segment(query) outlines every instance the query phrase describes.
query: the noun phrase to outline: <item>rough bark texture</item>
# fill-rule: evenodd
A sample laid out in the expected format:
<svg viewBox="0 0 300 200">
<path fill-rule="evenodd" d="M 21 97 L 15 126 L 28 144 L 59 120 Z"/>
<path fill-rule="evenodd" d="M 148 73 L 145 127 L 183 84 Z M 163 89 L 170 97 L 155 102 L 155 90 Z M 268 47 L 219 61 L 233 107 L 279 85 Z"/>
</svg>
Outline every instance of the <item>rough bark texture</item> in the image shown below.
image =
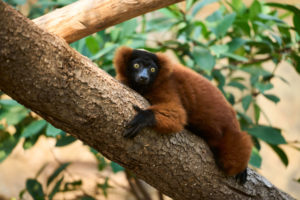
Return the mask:
<svg viewBox="0 0 300 200">
<path fill-rule="evenodd" d="M 84 37 L 113 25 L 117 24 L 132 18 L 163 7 L 179 2 L 184 0 L 85 0 L 83 1 L 78 1 L 62 8 L 56 10 L 46 15 L 40 17 L 34 20 L 33 21 L 42 28 L 63 38 L 69 43 L 76 41 Z"/>
<path fill-rule="evenodd" d="M 145 130 L 133 140 L 123 139 L 122 134 L 126 123 L 134 114 L 132 103 L 146 108 L 147 104 L 142 97 L 120 84 L 113 78 L 103 71 L 99 69 L 88 59 L 69 47 L 65 41 L 40 29 L 32 22 L 1 1 L 0 3 L 0 89 L 22 104 L 39 114 L 58 128 L 71 133 L 78 138 L 96 149 L 108 158 L 131 170 L 141 178 L 172 198 L 180 200 L 215 199 L 221 200 L 246 199 L 294 199 L 288 195 L 280 191 L 264 178 L 251 170 L 247 183 L 243 186 L 237 184 L 234 178 L 225 176 L 215 165 L 211 152 L 205 143 L 198 137 L 185 131 L 179 133 L 167 135 L 161 135 L 150 130 Z"/>
</svg>

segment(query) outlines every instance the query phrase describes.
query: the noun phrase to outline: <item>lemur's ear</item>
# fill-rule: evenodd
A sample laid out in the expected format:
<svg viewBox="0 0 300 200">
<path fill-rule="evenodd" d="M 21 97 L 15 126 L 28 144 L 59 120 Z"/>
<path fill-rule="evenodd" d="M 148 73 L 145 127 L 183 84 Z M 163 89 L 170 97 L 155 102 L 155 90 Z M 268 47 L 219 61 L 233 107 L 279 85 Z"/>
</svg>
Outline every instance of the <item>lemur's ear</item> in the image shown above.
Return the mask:
<svg viewBox="0 0 300 200">
<path fill-rule="evenodd" d="M 168 56 L 164 53 L 156 53 L 156 57 L 157 56 L 160 68 L 160 70 L 155 82 L 155 84 L 158 84 L 163 81 L 169 78 L 173 71 L 173 66 L 174 64 Z"/>
<path fill-rule="evenodd" d="M 122 47 L 118 48 L 116 52 L 115 51 L 114 62 L 113 60 L 116 71 L 116 75 L 117 73 L 116 79 L 120 81 L 125 84 L 127 83 L 126 72 L 126 68 L 131 55 L 133 51 L 133 49 L 125 46 L 120 46 Z"/>
</svg>

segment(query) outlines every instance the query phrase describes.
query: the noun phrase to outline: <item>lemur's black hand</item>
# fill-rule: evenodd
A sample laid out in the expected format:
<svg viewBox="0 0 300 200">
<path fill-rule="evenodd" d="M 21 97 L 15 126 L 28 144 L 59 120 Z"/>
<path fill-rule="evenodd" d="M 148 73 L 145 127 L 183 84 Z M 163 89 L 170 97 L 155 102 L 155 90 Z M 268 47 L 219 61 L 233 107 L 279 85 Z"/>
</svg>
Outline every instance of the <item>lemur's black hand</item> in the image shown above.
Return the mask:
<svg viewBox="0 0 300 200">
<path fill-rule="evenodd" d="M 126 131 L 124 132 L 123 136 L 127 138 L 132 138 L 136 136 L 141 129 L 148 126 L 153 126 L 155 123 L 155 118 L 154 114 L 152 110 L 143 110 L 137 106 L 135 105 L 132 107 L 138 112 L 132 120 L 128 123 L 126 127 Z"/>
<path fill-rule="evenodd" d="M 247 167 L 246 169 L 235 176 L 236 180 L 241 184 L 243 185 L 247 180 L 247 175 L 248 175 L 247 171 Z"/>
</svg>

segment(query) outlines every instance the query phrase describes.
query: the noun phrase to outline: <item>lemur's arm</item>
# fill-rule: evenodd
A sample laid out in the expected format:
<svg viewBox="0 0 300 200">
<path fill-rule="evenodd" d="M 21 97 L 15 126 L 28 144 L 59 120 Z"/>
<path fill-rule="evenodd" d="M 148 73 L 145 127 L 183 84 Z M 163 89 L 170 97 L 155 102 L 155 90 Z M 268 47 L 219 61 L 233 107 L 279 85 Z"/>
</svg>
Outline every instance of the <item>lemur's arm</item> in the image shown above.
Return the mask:
<svg viewBox="0 0 300 200">
<path fill-rule="evenodd" d="M 134 109 L 138 112 L 133 119 L 129 122 L 126 130 L 124 134 L 124 138 L 125 137 L 131 138 L 137 135 L 139 131 L 145 127 L 152 127 L 157 131 L 161 133 L 171 133 L 178 132 L 184 129 L 184 127 L 186 124 L 187 118 L 185 110 L 182 105 L 178 94 L 175 89 L 169 89 L 173 87 L 168 87 L 168 83 L 165 85 L 158 89 L 155 90 L 145 97 L 149 96 L 148 100 L 153 104 L 147 109 L 143 110 L 134 105 Z M 166 86 L 168 89 L 164 89 Z"/>
</svg>

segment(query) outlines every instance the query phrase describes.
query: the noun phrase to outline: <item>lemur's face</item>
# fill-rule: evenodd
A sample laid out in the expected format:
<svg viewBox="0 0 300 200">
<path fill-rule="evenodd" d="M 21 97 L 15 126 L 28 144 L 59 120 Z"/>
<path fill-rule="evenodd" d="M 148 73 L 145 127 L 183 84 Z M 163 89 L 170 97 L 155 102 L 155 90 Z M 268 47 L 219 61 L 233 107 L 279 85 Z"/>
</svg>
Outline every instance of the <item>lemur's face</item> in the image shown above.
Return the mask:
<svg viewBox="0 0 300 200">
<path fill-rule="evenodd" d="M 154 81 L 159 71 L 159 68 L 156 55 L 145 51 L 135 50 L 134 50 L 130 60 L 127 67 L 127 71 L 131 87 L 138 90 L 142 89 L 143 90 L 150 86 Z"/>
</svg>

